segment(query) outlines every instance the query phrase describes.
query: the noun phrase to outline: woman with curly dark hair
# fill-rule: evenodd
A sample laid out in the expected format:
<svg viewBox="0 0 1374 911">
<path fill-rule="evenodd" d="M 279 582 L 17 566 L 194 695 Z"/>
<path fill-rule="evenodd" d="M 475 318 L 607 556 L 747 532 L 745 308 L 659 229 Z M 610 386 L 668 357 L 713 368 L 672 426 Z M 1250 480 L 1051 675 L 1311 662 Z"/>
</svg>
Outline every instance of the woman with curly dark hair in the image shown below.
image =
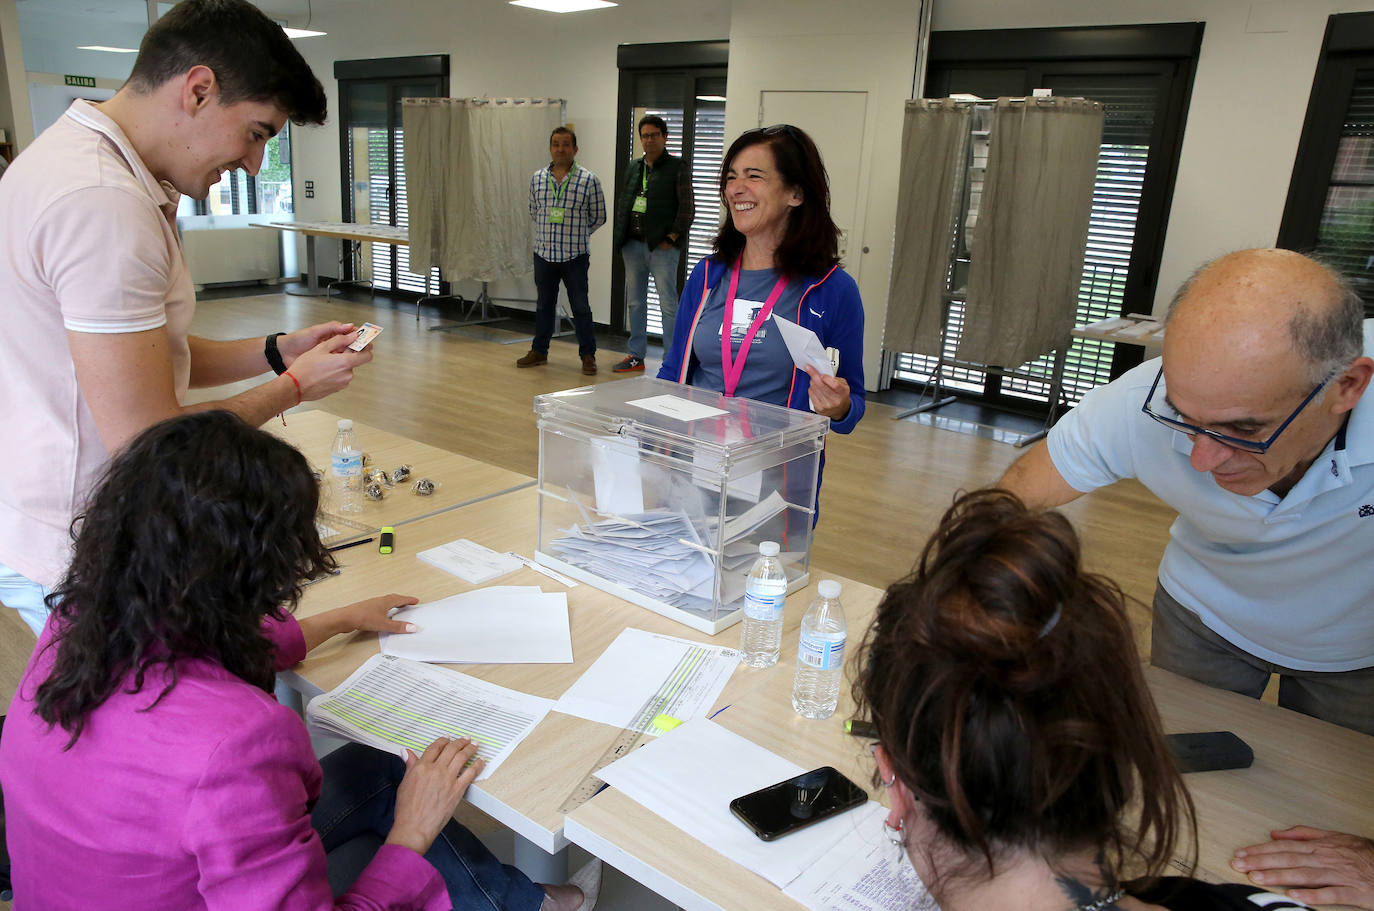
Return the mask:
<svg viewBox="0 0 1374 911">
<path fill-rule="evenodd" d="M 862 648 L 854 698 L 876 727 L 877 777 L 890 796 L 886 834 L 903 848 L 943 911 L 1106 911 L 1254 909 L 1248 898 L 1263 891 L 1246 885 L 1214 885 L 1162 874 L 1196 828 L 1193 806 L 1169 752 L 1130 632 L 1123 595 L 1113 582 L 1083 570 L 1078 536 L 1059 513 L 1031 511 L 1005 490 L 983 490 L 959 496 L 927 544 L 913 573 L 887 590 Z M 1270 895 L 1266 907 L 1307 907 Z"/>
<path fill-rule="evenodd" d="M 116 457 L 80 519 L 70 568 L 49 599 L 50 618 L 15 696 L 0 742 L 0 765 L 15 891 L 24 907 L 129 909 L 380 908 L 577 908 L 583 895 L 570 886 L 542 888 L 499 862 L 450 816 L 481 766 L 472 743 L 442 739 L 407 762 L 353 743 L 325 757 L 323 773 L 300 718 L 272 698 L 275 671 L 294 665 L 313 647 L 336 633 L 358 630 L 406 632 L 408 625 L 388 618 L 390 609 L 416 601 L 393 593 L 297 621 L 292 615 L 304 582 L 335 566 L 315 530 L 318 488 L 301 453 L 221 410 L 177 418 L 149 428 Z M 356 858 L 359 845 L 384 841 L 360 873 L 337 869 L 338 849 Z M 352 886 L 335 902 L 330 881 Z"/>
</svg>

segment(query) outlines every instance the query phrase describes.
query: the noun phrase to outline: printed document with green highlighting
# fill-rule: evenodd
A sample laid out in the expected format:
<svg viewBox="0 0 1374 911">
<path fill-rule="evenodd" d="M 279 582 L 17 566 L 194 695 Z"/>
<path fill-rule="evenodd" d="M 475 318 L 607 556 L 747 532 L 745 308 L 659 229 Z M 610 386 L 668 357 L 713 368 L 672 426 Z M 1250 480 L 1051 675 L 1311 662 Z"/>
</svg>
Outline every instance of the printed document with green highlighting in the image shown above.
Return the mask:
<svg viewBox="0 0 1374 911">
<path fill-rule="evenodd" d="M 320 733 L 361 743 L 404 757 L 406 748 L 420 754 L 438 737 L 469 738 L 478 744 L 478 755 L 487 765 L 478 780 L 488 778 L 555 705 L 553 700 L 521 693 L 455 671 L 391 655 L 374 655 L 338 687 L 311 700 L 306 709 L 307 726 Z"/>
</svg>

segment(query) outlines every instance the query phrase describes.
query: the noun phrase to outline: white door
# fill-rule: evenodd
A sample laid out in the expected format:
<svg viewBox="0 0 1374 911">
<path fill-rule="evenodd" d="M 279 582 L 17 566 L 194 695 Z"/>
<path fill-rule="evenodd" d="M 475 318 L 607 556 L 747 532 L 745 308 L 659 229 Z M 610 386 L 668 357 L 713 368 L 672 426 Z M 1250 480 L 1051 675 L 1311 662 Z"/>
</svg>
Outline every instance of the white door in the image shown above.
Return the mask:
<svg viewBox="0 0 1374 911">
<path fill-rule="evenodd" d="M 856 249 L 851 252 L 851 238 L 862 238 L 862 227 L 866 212 L 866 199 L 859 189 L 867 184 L 862 173 L 865 157 L 864 141 L 866 120 L 867 91 L 762 91 L 760 101 L 761 126 L 786 123 L 802 128 L 816 142 L 829 175 L 832 218 L 841 230 L 840 255 L 846 270 L 858 281 L 863 258 Z"/>
</svg>

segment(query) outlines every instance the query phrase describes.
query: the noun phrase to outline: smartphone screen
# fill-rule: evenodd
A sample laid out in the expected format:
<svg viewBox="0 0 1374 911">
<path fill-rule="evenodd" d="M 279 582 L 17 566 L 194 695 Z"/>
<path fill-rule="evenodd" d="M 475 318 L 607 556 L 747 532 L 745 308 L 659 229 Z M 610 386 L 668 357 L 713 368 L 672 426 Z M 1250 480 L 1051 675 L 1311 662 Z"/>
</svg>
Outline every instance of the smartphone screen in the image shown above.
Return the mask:
<svg viewBox="0 0 1374 911">
<path fill-rule="evenodd" d="M 867 799 L 866 792 L 832 767 L 822 767 L 733 800 L 730 805 L 731 811 L 763 840 L 769 841 L 863 804 Z"/>
</svg>

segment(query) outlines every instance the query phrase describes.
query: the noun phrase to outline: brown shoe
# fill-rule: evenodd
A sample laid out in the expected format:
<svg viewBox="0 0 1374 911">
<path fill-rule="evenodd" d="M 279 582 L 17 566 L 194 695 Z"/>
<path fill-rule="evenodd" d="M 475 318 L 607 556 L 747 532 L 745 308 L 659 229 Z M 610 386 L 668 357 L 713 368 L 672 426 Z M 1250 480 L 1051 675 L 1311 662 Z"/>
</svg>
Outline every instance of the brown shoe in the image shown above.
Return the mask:
<svg viewBox="0 0 1374 911">
<path fill-rule="evenodd" d="M 596 360 L 594 355 L 581 355 L 582 375 L 592 376 L 598 374 Z"/>
<path fill-rule="evenodd" d="M 517 367 L 523 368 L 543 365 L 547 363 L 547 354 L 531 349 L 528 353 L 515 361 Z"/>
</svg>

